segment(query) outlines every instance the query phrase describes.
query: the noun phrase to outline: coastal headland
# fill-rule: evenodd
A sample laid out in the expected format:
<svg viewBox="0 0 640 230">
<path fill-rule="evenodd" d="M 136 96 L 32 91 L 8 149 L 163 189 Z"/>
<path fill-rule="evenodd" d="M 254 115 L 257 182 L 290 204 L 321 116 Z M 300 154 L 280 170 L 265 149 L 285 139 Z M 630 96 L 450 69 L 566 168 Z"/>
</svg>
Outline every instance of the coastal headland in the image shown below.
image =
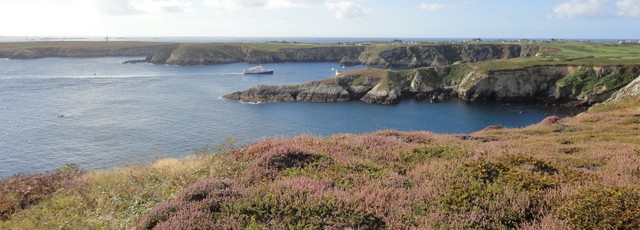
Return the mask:
<svg viewBox="0 0 640 230">
<path fill-rule="evenodd" d="M 346 66 L 365 65 L 367 69 L 345 72 L 331 78 L 298 85 L 278 86 L 260 85 L 247 90 L 228 94 L 225 98 L 251 102 L 305 101 L 324 102 L 359 100 L 369 103 L 392 104 L 404 99 L 440 101 L 455 97 L 469 101 L 536 102 L 577 106 L 586 106 L 606 100 L 618 90 L 640 76 L 640 45 L 632 44 L 560 42 L 536 43 L 483 42 L 406 44 L 390 43 L 319 44 L 283 43 L 163 43 L 141 42 L 17 42 L 13 43 L 0 43 L 0 58 L 19 59 L 30 59 L 50 57 L 93 57 L 116 56 L 146 57 L 140 60 L 132 60 L 124 63 L 145 63 L 179 65 L 207 65 L 240 62 L 256 63 L 305 62 L 336 62 Z"/>
<path fill-rule="evenodd" d="M 590 106 L 589 110 L 574 117 L 562 118 L 552 116 L 522 129 L 492 126 L 470 134 L 434 134 L 426 131 L 404 132 L 385 130 L 363 134 L 336 134 L 326 137 L 304 136 L 267 140 L 239 148 L 231 139 L 214 149 L 207 146 L 193 151 L 194 155 L 184 159 L 161 159 L 151 164 L 129 166 L 106 171 L 84 172 L 72 164 L 47 173 L 13 176 L 0 180 L 0 229 L 352 229 L 638 229 L 640 222 L 640 45 L 589 43 L 509 44 L 459 44 L 340 46 L 304 44 L 190 44 L 158 43 L 54 43 L 0 43 L 0 57 L 15 59 L 60 57 L 145 56 L 140 62 L 182 65 L 199 65 L 236 62 L 328 61 L 370 66 L 364 69 L 349 71 L 327 79 L 289 86 L 261 86 L 230 94 L 228 98 L 258 102 L 295 101 L 337 102 L 351 100 L 388 104 L 407 99 L 439 101 L 456 96 L 469 101 L 545 101 Z"/>
</svg>

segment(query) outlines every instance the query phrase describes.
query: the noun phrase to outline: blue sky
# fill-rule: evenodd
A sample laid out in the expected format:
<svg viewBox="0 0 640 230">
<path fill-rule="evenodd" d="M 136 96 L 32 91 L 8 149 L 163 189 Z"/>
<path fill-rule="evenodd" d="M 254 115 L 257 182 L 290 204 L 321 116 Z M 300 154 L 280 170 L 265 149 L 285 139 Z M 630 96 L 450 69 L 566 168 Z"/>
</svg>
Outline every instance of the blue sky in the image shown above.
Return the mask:
<svg viewBox="0 0 640 230">
<path fill-rule="evenodd" d="M 640 39 L 640 0 L 459 0 L 449 1 L 427 0 L 209 0 L 1 0 L 0 5 L 0 36 L 251 36 L 282 37 L 418 37 L 441 38 L 464 37 L 502 38 L 617 38 Z"/>
</svg>

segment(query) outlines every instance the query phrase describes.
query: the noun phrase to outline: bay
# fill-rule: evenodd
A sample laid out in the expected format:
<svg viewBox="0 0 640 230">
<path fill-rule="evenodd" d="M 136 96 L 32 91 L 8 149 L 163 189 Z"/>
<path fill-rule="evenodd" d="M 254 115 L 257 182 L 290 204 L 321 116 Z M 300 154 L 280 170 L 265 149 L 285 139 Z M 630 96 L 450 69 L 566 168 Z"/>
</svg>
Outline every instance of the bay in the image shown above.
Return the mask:
<svg viewBox="0 0 640 230">
<path fill-rule="evenodd" d="M 247 144 L 268 138 L 287 137 L 305 134 L 325 136 L 337 133 L 360 133 L 386 129 L 409 131 L 425 130 L 437 133 L 467 133 L 477 131 L 489 125 L 502 125 L 510 127 L 521 127 L 536 123 L 550 115 L 567 116 L 564 112 L 532 105 L 506 105 L 498 103 L 478 103 L 472 104 L 456 101 L 435 104 L 424 102 L 406 101 L 396 105 L 372 105 L 359 102 L 333 103 L 309 103 L 305 102 L 250 104 L 221 99 L 222 95 L 252 87 L 259 84 L 295 84 L 333 76 L 332 67 L 345 70 L 364 67 L 358 66 L 343 69 L 336 63 L 285 63 L 264 65 L 275 70 L 275 75 L 243 75 L 242 70 L 253 65 L 240 63 L 205 66 L 178 66 L 139 64 L 120 64 L 132 57 L 107 57 L 103 58 L 48 58 L 33 60 L 16 60 L 0 59 L 0 178 L 19 173 L 31 173 L 51 170 L 69 163 L 75 163 L 87 170 L 102 169 L 147 162 L 166 157 L 181 157 L 191 154 L 193 149 L 208 145 L 218 145 L 226 138 L 235 138 L 239 144 Z"/>
</svg>

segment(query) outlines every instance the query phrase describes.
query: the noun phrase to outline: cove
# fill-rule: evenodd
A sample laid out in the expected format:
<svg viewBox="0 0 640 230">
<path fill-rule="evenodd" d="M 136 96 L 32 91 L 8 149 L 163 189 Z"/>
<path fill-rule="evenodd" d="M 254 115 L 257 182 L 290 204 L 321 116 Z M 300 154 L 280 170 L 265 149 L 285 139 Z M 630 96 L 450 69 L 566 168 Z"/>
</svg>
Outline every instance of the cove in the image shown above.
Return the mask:
<svg viewBox="0 0 640 230">
<path fill-rule="evenodd" d="M 343 69 L 336 63 L 285 63 L 264 65 L 276 71 L 272 76 L 250 76 L 241 74 L 243 69 L 253 65 L 241 63 L 204 66 L 178 66 L 139 64 L 120 64 L 132 57 L 108 57 L 104 58 L 48 58 L 32 60 L 14 60 L 0 59 L 0 178 L 19 173 L 30 173 L 51 170 L 69 163 L 75 163 L 84 169 L 105 169 L 132 164 L 149 162 L 163 157 L 181 157 L 191 154 L 193 149 L 208 145 L 218 145 L 226 138 L 234 138 L 242 145 L 270 138 L 287 137 L 305 134 L 326 136 L 337 133 L 360 133 L 386 129 L 409 131 L 423 130 L 438 133 L 467 133 L 477 131 L 489 125 L 501 125 L 509 127 L 521 127 L 536 123 L 551 115 L 566 116 L 572 113 L 531 105 L 488 103 L 466 103 L 453 100 L 435 104 L 417 101 L 404 101 L 395 105 L 374 105 L 356 101 L 340 103 L 314 103 L 304 102 L 249 104 L 220 98 L 225 94 L 263 84 L 286 85 L 327 78 L 333 75 L 332 67 L 345 70 L 363 68 L 358 66 Z"/>
</svg>

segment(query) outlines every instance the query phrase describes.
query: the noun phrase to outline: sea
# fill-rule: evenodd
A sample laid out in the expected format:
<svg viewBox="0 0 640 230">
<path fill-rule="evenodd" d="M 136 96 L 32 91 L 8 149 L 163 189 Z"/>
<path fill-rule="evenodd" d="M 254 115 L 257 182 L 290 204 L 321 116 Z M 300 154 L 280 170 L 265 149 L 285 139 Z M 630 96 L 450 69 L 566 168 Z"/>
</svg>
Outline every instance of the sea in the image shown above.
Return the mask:
<svg viewBox="0 0 640 230">
<path fill-rule="evenodd" d="M 290 63 L 268 64 L 263 65 L 276 71 L 273 75 L 243 75 L 242 71 L 252 65 L 241 63 L 200 66 L 181 66 L 138 64 L 120 64 L 125 61 L 144 57 L 104 57 L 100 58 L 47 58 L 32 60 L 18 60 L 0 59 L 0 178 L 16 174 L 27 174 L 52 170 L 72 162 L 87 170 L 104 169 L 149 162 L 162 158 L 179 158 L 193 154 L 193 150 L 207 145 L 214 146 L 221 144 L 227 138 L 233 138 L 239 146 L 266 139 L 307 135 L 327 136 L 338 133 L 362 133 L 385 129 L 408 131 L 426 131 L 445 134 L 474 132 L 490 125 L 501 125 L 509 127 L 524 127 L 538 122 L 549 115 L 566 116 L 573 113 L 535 105 L 490 103 L 467 103 L 455 100 L 437 104 L 417 101 L 405 101 L 395 105 L 378 105 L 359 102 L 327 103 L 296 102 L 252 104 L 223 99 L 223 95 L 262 84 L 296 84 L 333 76 L 332 67 L 343 70 L 364 68 L 360 66 L 344 68 L 335 63 Z"/>
</svg>

